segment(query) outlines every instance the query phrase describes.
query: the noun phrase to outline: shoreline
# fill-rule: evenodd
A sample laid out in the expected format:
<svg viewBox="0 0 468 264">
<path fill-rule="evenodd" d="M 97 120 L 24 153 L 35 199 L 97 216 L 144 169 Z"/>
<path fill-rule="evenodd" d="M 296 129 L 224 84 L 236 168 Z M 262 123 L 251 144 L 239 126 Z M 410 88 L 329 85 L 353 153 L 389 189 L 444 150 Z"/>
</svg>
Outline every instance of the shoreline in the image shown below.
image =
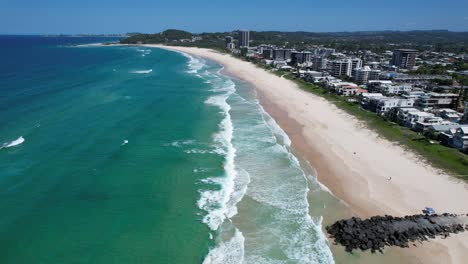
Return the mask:
<svg viewBox="0 0 468 264">
<path fill-rule="evenodd" d="M 154 45 L 139 45 L 182 52 L 212 60 L 222 65 L 227 73 L 251 84 L 256 89 L 258 100 L 266 111 L 290 137 L 293 149 L 304 159 L 310 163 L 317 172 L 317 179 L 349 207 L 353 215 L 368 217 L 374 215 L 391 214 L 397 216 L 420 213 L 420 210 L 426 206 L 434 207 L 437 212 L 447 212 L 459 214 L 467 213 L 468 207 L 464 206 L 464 201 L 468 200 L 468 185 L 443 173 L 423 162 L 414 154 L 397 145 L 379 137 L 375 132 L 365 127 L 354 117 L 337 108 L 326 100 L 301 89 L 293 82 L 267 72 L 251 63 L 208 49 Z M 468 257 L 468 233 L 450 236 L 447 240 L 437 239 L 409 249 L 396 251 L 420 263 L 464 263 L 464 258 Z"/>
</svg>

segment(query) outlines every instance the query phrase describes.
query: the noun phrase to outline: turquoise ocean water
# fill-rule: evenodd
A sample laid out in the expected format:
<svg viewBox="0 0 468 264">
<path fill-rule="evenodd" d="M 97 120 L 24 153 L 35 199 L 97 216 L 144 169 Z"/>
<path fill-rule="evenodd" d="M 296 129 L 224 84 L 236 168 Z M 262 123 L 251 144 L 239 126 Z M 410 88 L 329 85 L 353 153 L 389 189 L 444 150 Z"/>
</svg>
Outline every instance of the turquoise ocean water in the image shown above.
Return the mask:
<svg viewBox="0 0 468 264">
<path fill-rule="evenodd" d="M 78 47 L 74 45 L 103 40 L 83 38 L 5 37 L 0 37 L 0 217 L 0 263 L 333 263 L 333 258 L 321 228 L 319 213 L 311 214 L 312 208 L 325 206 L 320 202 L 311 204 L 310 192 L 321 192 L 318 185 L 307 181 L 309 174 L 294 155 L 288 138 L 258 103 L 253 89 L 244 83 L 224 75 L 220 66 L 203 59 L 164 50 L 139 47 Z"/>
</svg>

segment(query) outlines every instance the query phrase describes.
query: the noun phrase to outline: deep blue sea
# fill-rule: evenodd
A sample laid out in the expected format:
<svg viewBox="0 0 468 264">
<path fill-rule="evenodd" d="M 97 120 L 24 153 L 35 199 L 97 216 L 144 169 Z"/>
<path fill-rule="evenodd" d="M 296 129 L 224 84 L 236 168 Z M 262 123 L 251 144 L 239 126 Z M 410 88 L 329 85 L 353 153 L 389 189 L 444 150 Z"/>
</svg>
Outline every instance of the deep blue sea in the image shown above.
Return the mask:
<svg viewBox="0 0 468 264">
<path fill-rule="evenodd" d="M 333 263 L 333 257 L 321 228 L 321 217 L 311 213 L 312 207 L 323 208 L 323 203 L 310 204 L 310 192 L 321 192 L 319 187 L 307 181 L 309 175 L 291 150 L 289 138 L 259 104 L 253 89 L 246 84 L 223 74 L 221 66 L 201 58 L 155 48 L 107 46 L 103 47 L 79 45 L 116 40 L 97 38 L 0 36 L 0 249 L 0 263 Z"/>
</svg>

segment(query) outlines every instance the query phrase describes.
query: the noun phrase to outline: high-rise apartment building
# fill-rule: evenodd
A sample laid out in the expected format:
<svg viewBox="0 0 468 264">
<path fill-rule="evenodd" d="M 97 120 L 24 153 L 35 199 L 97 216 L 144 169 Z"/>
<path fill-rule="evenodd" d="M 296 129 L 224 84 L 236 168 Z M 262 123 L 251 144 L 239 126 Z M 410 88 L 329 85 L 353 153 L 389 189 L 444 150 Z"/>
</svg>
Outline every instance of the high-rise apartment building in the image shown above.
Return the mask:
<svg viewBox="0 0 468 264">
<path fill-rule="evenodd" d="M 239 30 L 238 33 L 238 47 L 249 47 L 250 37 L 250 32 L 247 30 Z"/>
<path fill-rule="evenodd" d="M 396 66 L 402 69 L 409 69 L 409 70 L 413 69 L 415 65 L 418 52 L 417 50 L 409 49 L 397 49 L 393 51 L 393 57 L 391 62 L 391 66 L 392 65 Z"/>
</svg>

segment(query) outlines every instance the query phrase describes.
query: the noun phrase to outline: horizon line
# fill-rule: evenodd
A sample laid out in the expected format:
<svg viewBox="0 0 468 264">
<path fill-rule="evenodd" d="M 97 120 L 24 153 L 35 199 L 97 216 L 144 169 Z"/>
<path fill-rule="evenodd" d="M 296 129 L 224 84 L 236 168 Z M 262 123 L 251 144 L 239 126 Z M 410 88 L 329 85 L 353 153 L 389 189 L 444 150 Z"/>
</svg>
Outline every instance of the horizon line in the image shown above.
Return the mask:
<svg viewBox="0 0 468 264">
<path fill-rule="evenodd" d="M 253 30 L 245 29 L 254 32 L 291 32 L 320 33 L 361 33 L 384 32 L 417 32 L 442 31 L 456 33 L 468 33 L 468 29 L 459 31 L 458 30 L 440 29 L 419 29 L 399 30 L 395 29 L 369 30 L 354 30 L 332 31 L 323 31 L 291 30 Z M 181 29 L 172 28 L 168 28 L 161 31 L 152 33 L 146 32 L 137 32 L 139 31 L 120 33 L 0 33 L 0 35 L 5 36 L 7 35 L 12 36 L 32 36 L 55 35 L 125 35 L 130 33 L 135 34 L 156 34 L 168 30 L 179 30 L 188 32 L 193 34 L 214 33 L 228 33 L 237 31 L 241 29 L 237 29 L 228 31 L 210 31 L 192 32 L 187 30 Z"/>
</svg>

